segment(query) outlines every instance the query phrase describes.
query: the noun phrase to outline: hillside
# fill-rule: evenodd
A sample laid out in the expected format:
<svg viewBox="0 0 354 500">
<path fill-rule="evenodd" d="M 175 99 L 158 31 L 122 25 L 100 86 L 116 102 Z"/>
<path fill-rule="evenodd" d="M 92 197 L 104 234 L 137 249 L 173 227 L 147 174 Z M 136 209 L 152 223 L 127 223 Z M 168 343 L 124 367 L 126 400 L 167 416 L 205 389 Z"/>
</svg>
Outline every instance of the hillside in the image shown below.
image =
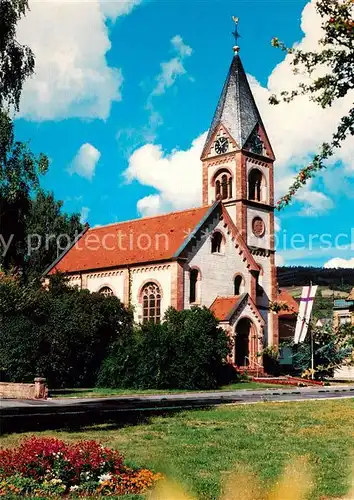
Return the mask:
<svg viewBox="0 0 354 500">
<path fill-rule="evenodd" d="M 293 287 L 300 287 L 308 285 L 312 282 L 312 283 L 333 291 L 337 291 L 345 293 L 349 293 L 354 286 L 354 268 L 346 269 L 330 269 L 311 267 L 305 267 L 298 266 L 294 267 L 277 267 L 279 286 L 288 288 Z"/>
<path fill-rule="evenodd" d="M 354 269 L 329 269 L 310 267 L 280 267 L 277 269 L 279 286 L 286 289 L 294 298 L 301 298 L 302 287 L 312 283 L 319 286 L 314 304 L 313 315 L 314 319 L 320 319 L 331 318 L 333 315 L 333 300 L 336 298 L 345 298 L 354 286 Z"/>
</svg>

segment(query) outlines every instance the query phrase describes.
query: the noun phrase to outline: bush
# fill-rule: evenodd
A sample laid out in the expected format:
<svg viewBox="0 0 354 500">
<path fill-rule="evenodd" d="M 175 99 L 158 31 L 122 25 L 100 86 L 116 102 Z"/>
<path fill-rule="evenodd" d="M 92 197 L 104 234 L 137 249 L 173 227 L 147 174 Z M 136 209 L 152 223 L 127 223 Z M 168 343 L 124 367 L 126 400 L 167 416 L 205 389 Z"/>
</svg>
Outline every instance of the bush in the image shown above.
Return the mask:
<svg viewBox="0 0 354 500">
<path fill-rule="evenodd" d="M 229 370 L 225 360 L 229 352 L 229 341 L 224 331 L 219 327 L 216 319 L 208 309 L 195 307 L 190 310 L 178 311 L 171 308 L 167 312 L 161 325 L 147 324 L 136 328 L 132 335 L 126 335 L 118 339 L 110 348 L 110 352 L 99 373 L 98 382 L 100 386 L 105 387 L 168 389 L 206 389 L 215 388 L 226 382 L 225 375 Z"/>
<path fill-rule="evenodd" d="M 131 329 L 132 317 L 116 297 L 107 297 L 84 290 L 69 288 L 63 279 L 56 276 L 52 280 L 48 290 L 39 285 L 23 286 L 16 277 L 0 279 L 0 326 L 1 332 L 0 355 L 0 372 L 2 380 L 32 382 L 35 376 L 45 376 L 50 387 L 87 387 L 95 385 L 98 371 L 103 359 L 107 356 L 108 346 L 127 330 Z"/>
<path fill-rule="evenodd" d="M 82 441 L 72 444 L 53 438 L 37 438 L 33 437 L 22 442 L 17 448 L 0 450 L 0 496 L 14 495 L 19 496 L 27 495 L 40 496 L 66 496 L 71 494 L 75 496 L 90 496 L 123 495 L 128 493 L 137 494 L 143 493 L 155 483 L 161 476 L 145 469 L 135 470 L 124 466 L 122 455 L 118 452 L 104 447 L 94 441 Z"/>
</svg>

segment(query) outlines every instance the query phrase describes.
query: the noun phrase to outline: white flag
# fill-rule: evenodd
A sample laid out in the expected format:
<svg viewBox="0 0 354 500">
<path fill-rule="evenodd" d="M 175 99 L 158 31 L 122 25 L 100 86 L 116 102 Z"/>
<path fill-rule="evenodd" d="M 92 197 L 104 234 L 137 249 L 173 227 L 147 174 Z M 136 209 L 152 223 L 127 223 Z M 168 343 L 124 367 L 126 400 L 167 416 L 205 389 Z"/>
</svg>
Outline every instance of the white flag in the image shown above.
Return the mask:
<svg viewBox="0 0 354 500">
<path fill-rule="evenodd" d="M 319 286 L 307 286 L 303 287 L 299 310 L 296 327 L 294 339 L 294 343 L 304 342 L 308 329 L 311 315 L 313 307 L 314 300 L 318 287 Z"/>
</svg>

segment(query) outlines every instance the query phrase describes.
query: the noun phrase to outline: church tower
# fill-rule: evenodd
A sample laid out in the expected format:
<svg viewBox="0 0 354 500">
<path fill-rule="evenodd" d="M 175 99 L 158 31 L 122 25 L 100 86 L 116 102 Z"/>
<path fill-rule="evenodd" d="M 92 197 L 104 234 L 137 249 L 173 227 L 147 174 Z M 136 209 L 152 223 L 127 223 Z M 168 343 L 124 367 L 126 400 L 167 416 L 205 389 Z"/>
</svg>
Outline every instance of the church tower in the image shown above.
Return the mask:
<svg viewBox="0 0 354 500">
<path fill-rule="evenodd" d="M 203 168 L 203 205 L 209 205 L 217 200 L 221 200 L 239 231 L 260 268 L 256 297 L 257 305 L 268 326 L 265 335 L 265 345 L 278 345 L 278 327 L 277 316 L 269 310 L 269 303 L 277 299 L 277 285 L 274 242 L 274 181 L 273 172 L 275 157 L 243 67 L 239 54 L 239 47 L 234 46 L 234 55 L 211 125 L 201 157 Z M 235 33 L 238 38 L 237 29 Z"/>
</svg>

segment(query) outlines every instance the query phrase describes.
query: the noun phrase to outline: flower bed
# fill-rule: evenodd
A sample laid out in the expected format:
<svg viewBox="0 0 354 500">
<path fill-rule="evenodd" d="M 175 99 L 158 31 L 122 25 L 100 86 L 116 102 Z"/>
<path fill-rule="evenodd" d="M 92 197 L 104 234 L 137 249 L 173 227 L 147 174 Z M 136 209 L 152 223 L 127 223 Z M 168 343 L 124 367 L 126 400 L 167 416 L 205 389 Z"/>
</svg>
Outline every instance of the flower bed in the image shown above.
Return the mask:
<svg viewBox="0 0 354 500">
<path fill-rule="evenodd" d="M 161 476 L 146 469 L 132 469 L 124 465 L 122 455 L 118 452 L 102 446 L 95 441 L 82 441 L 72 444 L 53 438 L 32 438 L 23 441 L 17 448 L 0 450 L 0 496 L 29 496 L 56 497 L 65 495 L 70 497 L 99 496 L 115 496 L 127 494 L 140 494 L 146 492 Z"/>
</svg>

